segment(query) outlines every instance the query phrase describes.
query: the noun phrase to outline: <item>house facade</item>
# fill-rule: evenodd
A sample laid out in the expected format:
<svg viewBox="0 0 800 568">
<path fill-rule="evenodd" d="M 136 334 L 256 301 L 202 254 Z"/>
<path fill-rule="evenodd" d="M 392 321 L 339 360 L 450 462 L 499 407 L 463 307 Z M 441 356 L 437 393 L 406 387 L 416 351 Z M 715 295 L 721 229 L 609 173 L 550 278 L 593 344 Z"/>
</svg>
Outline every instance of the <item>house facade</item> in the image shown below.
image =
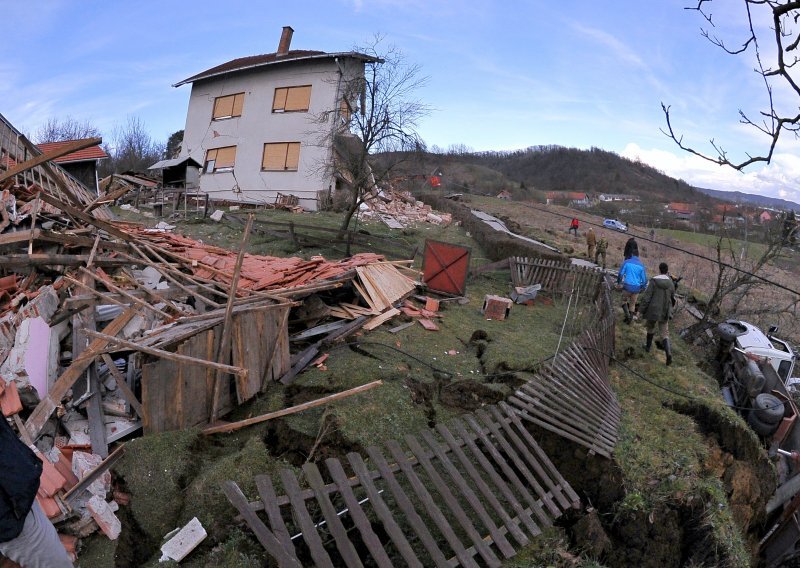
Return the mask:
<svg viewBox="0 0 800 568">
<path fill-rule="evenodd" d="M 277 52 L 232 60 L 188 78 L 173 86 L 192 85 L 180 158 L 191 157 L 202 165 L 199 183 L 200 190 L 209 194 L 211 199 L 255 203 L 273 203 L 279 195 L 296 195 L 304 208 L 316 210 L 320 192 L 329 192 L 335 188 L 333 139 L 341 131 L 346 131 L 352 110 L 357 108 L 359 101 L 345 100 L 345 86 L 364 74 L 364 63 L 379 61 L 373 57 L 355 52 L 327 53 L 319 51 L 290 50 L 293 29 L 284 26 Z"/>
</svg>

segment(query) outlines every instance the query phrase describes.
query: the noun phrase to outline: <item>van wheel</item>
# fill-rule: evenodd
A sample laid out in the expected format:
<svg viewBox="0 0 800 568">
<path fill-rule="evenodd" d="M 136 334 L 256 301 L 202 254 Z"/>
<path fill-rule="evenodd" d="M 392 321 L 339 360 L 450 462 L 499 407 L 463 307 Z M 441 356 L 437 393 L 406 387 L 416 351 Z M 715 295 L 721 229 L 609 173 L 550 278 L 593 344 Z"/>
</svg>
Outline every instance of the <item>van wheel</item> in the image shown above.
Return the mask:
<svg viewBox="0 0 800 568">
<path fill-rule="evenodd" d="M 759 419 L 755 412 L 751 411 L 748 415 L 747 422 L 756 433 L 763 437 L 767 437 L 773 434 L 778 429 L 778 424 L 766 424 Z"/>
<path fill-rule="evenodd" d="M 767 393 L 762 393 L 757 396 L 753 405 L 753 411 L 760 421 L 765 424 L 777 424 L 783 419 L 784 413 L 784 403 L 775 396 Z"/>
</svg>

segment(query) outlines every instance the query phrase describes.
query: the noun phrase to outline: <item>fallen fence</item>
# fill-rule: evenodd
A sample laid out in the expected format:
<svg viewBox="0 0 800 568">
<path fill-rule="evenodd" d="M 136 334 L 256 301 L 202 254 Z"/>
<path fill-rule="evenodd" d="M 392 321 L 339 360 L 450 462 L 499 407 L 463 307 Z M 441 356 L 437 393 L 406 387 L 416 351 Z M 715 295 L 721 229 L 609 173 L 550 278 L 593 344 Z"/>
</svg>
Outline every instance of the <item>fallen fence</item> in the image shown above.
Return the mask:
<svg viewBox="0 0 800 568">
<path fill-rule="evenodd" d="M 414 436 L 404 436 L 408 452 L 398 441 L 387 441 L 384 448 L 368 447 L 369 465 L 358 452 L 346 455 L 352 474 L 348 474 L 342 461 L 332 458 L 325 460 L 327 484 L 320 469 L 311 462 L 301 468 L 309 489 L 302 489 L 298 477 L 289 469 L 279 472 L 284 492 L 280 497 L 268 475 L 255 477 L 260 499 L 250 503 L 233 480 L 223 483 L 223 491 L 279 566 L 352 566 L 375 565 L 383 567 L 403 564 L 411 566 L 500 566 L 503 559 L 510 558 L 566 510 L 580 505 L 578 496 L 529 433 L 516 411 L 503 402 Z"/>
</svg>

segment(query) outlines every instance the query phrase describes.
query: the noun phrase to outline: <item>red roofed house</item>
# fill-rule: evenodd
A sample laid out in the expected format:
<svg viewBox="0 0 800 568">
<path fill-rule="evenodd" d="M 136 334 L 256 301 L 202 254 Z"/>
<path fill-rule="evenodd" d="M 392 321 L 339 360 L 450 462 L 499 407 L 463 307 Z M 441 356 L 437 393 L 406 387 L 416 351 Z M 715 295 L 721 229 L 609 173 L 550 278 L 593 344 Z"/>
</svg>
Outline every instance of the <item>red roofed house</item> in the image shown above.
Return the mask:
<svg viewBox="0 0 800 568">
<path fill-rule="evenodd" d="M 763 223 L 768 223 L 773 220 L 773 216 L 769 211 L 765 210 L 758 217 L 760 223 L 765 224 Z"/>
<path fill-rule="evenodd" d="M 688 220 L 694 217 L 694 208 L 691 204 L 675 202 L 671 202 L 673 203 L 669 203 L 667 207 L 668 213 L 679 219 Z"/>
<path fill-rule="evenodd" d="M 175 83 L 175 87 L 192 84 L 180 158 L 189 156 L 202 165 L 199 187 L 213 199 L 249 202 L 273 202 L 279 194 L 298 196 L 301 207 L 317 209 L 319 192 L 327 192 L 336 187 L 337 181 L 332 163 L 335 155 L 332 139 L 352 138 L 349 128 L 351 114 L 359 107 L 359 100 L 349 100 L 344 87 L 355 79 L 364 76 L 365 64 L 382 62 L 377 58 L 353 51 L 333 53 L 290 49 L 293 29 L 285 26 L 276 52 L 234 59 Z"/>
<path fill-rule="evenodd" d="M 109 157 L 99 144 L 60 157 L 52 160 L 96 194 L 98 194 L 99 183 L 98 176 L 98 162 Z M 38 144 L 37 147 L 44 153 L 50 152 L 56 150 L 74 141 L 64 141 Z"/>
</svg>

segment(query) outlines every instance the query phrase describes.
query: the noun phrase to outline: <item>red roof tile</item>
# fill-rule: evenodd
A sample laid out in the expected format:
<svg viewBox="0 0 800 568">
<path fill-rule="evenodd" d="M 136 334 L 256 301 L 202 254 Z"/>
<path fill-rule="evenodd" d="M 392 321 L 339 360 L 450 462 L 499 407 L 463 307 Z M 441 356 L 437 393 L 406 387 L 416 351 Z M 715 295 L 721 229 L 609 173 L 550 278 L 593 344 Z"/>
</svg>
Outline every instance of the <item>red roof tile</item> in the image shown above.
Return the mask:
<svg viewBox="0 0 800 568">
<path fill-rule="evenodd" d="M 99 145 L 95 145 L 60 157 L 52 160 L 57 163 L 63 163 L 104 159 L 109 157 Z M 44 153 L 56 150 L 73 141 L 55 142 L 38 144 L 37 147 Z"/>
</svg>

